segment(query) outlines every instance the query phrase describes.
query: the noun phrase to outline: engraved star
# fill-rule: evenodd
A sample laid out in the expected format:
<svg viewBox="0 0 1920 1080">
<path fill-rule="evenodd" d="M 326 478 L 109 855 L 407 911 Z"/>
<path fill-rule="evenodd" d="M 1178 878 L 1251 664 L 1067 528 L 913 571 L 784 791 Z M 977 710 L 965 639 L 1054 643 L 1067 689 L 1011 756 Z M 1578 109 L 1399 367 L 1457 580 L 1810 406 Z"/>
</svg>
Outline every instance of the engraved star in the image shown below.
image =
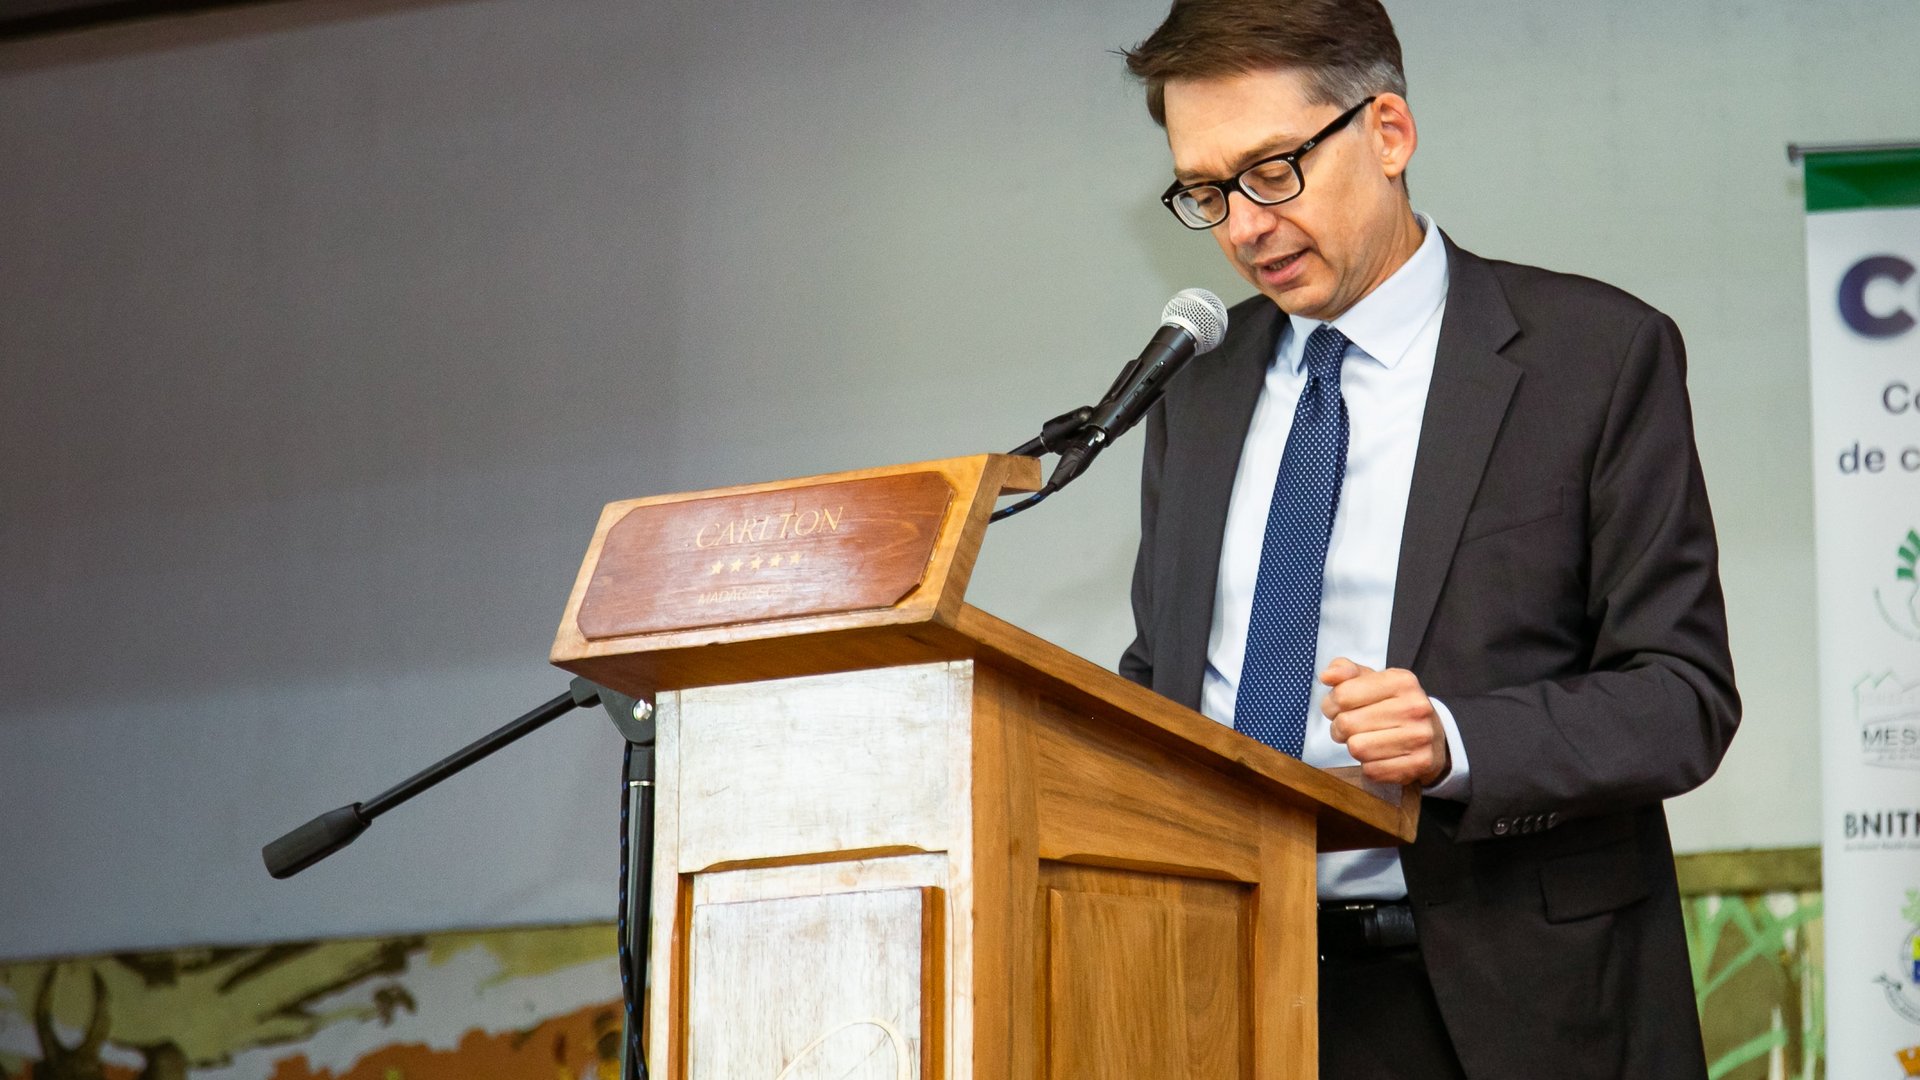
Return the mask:
<svg viewBox="0 0 1920 1080">
<path fill-rule="evenodd" d="M 781 554 L 775 553 L 768 561 L 768 566 L 776 568 L 782 565 L 783 559 Z"/>
<path fill-rule="evenodd" d="M 735 559 L 731 564 L 729 569 L 733 572 L 738 572 L 742 569 L 743 561 L 739 559 Z"/>
<path fill-rule="evenodd" d="M 711 565 L 710 572 L 711 575 L 718 575 L 724 570 L 726 565 L 724 560 L 717 560 Z"/>
<path fill-rule="evenodd" d="M 788 561 L 790 565 L 798 565 L 801 561 L 801 556 L 798 552 L 788 554 Z"/>
<path fill-rule="evenodd" d="M 749 562 L 749 566 L 756 570 L 760 568 L 762 564 L 762 558 L 758 555 L 754 555 Z"/>
</svg>

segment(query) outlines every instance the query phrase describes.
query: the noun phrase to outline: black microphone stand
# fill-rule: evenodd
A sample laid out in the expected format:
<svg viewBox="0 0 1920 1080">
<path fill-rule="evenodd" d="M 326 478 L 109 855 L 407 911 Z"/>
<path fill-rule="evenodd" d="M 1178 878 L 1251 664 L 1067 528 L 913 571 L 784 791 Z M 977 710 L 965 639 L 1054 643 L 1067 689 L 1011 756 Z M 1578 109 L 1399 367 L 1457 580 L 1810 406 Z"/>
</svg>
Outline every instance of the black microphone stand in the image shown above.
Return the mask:
<svg viewBox="0 0 1920 1080">
<path fill-rule="evenodd" d="M 568 690 L 366 802 L 357 802 L 322 814 L 262 847 L 262 856 L 269 874 L 278 879 L 291 877 L 352 843 L 376 818 L 575 709 L 603 705 L 625 742 L 620 825 L 619 911 L 616 923 L 619 964 L 626 1013 L 621 1070 L 623 1080 L 647 1080 L 639 1005 L 644 995 L 650 951 L 650 934 L 656 729 L 652 702 L 615 692 L 576 676 Z"/>
</svg>

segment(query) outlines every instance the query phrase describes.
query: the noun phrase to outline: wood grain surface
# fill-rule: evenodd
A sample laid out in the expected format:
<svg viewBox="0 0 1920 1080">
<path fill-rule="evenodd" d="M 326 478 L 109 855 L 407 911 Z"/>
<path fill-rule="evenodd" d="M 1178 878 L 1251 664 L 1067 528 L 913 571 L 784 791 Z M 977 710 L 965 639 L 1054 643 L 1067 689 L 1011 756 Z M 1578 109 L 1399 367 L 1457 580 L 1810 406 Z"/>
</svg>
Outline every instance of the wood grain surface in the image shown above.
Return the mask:
<svg viewBox="0 0 1920 1080">
<path fill-rule="evenodd" d="M 923 1058 L 938 1062 L 940 915 L 943 902 L 937 889 L 918 888 L 837 893 L 694 906 L 690 977 L 688 1076 L 693 1080 L 771 1080 L 824 1077 L 875 1080 L 928 1077 Z"/>
<path fill-rule="evenodd" d="M 953 649 L 983 665 L 1013 674 L 1034 692 L 1069 710 L 1138 735 L 1187 760 L 1251 784 L 1262 797 L 1271 797 L 1319 816 L 1318 843 L 1323 852 L 1410 842 L 1418 830 L 1419 790 L 1366 783 L 1357 769 L 1321 770 L 1276 750 L 974 607 L 964 607 L 952 624 Z"/>
<path fill-rule="evenodd" d="M 750 864 L 768 865 L 817 857 L 846 861 L 852 853 L 943 851 L 951 848 L 959 822 L 949 780 L 950 736 L 955 717 L 969 710 L 967 665 L 947 663 L 783 680 L 775 692 L 763 685 L 700 688 L 679 692 L 679 871 L 686 873 Z"/>
<path fill-rule="evenodd" d="M 1078 715 L 1051 703 L 1036 713 L 1033 726 L 1039 855 L 1042 859 L 1246 882 L 1259 881 L 1260 855 L 1256 837 L 1245 825 L 1257 818 L 1260 799 L 1248 784 L 1222 781 L 1217 773 L 1126 731 Z"/>
<path fill-rule="evenodd" d="M 961 606 L 988 519 L 1001 495 L 1034 490 L 1040 483 L 1039 461 L 1021 457 L 981 455 L 823 476 L 621 501 L 604 506 L 549 653 L 555 665 L 639 697 L 666 690 L 951 659 L 919 628 L 952 620 Z M 783 498 L 792 489 L 905 476 L 937 476 L 954 493 L 938 526 L 938 536 L 925 560 L 920 584 L 893 603 L 858 609 L 835 603 L 788 611 L 766 610 L 732 621 L 589 638 L 582 621 L 612 534 L 631 514 L 717 499 Z M 625 586 L 603 585 L 583 623 L 599 634 L 619 630 L 625 618 L 600 609 L 607 604 L 635 604 L 631 580 Z M 765 551 L 757 569 L 744 554 L 740 575 L 773 573 L 772 551 Z M 702 533 L 694 531 L 694 545 L 724 537 L 724 526 Z M 778 536 L 783 518 L 752 530 Z M 795 569 L 788 549 L 782 548 L 780 573 Z M 692 567 L 713 578 L 714 557 Z M 728 555 L 718 578 L 735 573 Z M 801 551 L 800 569 L 808 566 L 808 553 Z"/>
<path fill-rule="evenodd" d="M 1043 940 L 1036 903 L 1039 894 L 1034 760 L 1028 715 L 1038 700 L 1029 688 L 999 672 L 975 670 L 971 749 L 972 843 L 972 979 L 971 1080 L 1038 1077 L 1044 1050 L 1044 1005 L 1040 997 L 1039 965 L 1044 962 Z"/>
<path fill-rule="evenodd" d="M 692 883 L 677 872 L 677 854 L 679 847 L 679 694 L 666 694 L 657 699 L 655 715 L 657 727 L 654 832 L 656 856 L 651 887 L 652 928 L 644 997 L 645 1044 L 649 1076 L 657 1080 L 684 1080 L 686 1049 L 685 1022 L 689 915 L 693 898 Z"/>
<path fill-rule="evenodd" d="M 923 471 L 835 482 L 795 484 L 775 490 L 633 507 L 609 530 L 577 619 L 582 633 L 591 640 L 889 607 L 921 585 L 955 491 L 939 472 Z"/>
<path fill-rule="evenodd" d="M 959 1079 L 1133 1076 L 1311 1080 L 1316 1073 L 1315 836 L 1350 804 L 1378 828 L 1393 826 L 1396 805 L 1320 771 L 1241 756 L 1241 737 L 1137 687 L 1078 671 L 1061 653 L 1000 623 L 963 614 L 977 658 L 659 694 L 660 766 L 651 1052 L 664 1080 L 713 1075 L 775 1076 L 796 1059 L 876 1077 L 881 1028 L 846 1029 L 840 983 L 892 1020 L 909 982 L 919 986 L 914 1076 Z M 924 889 L 915 931 L 904 908 L 879 917 L 869 896 Z M 830 957 L 814 938 L 840 942 Z"/>
<path fill-rule="evenodd" d="M 1051 1080 L 1098 1080 L 1109 1077 L 1180 1077 L 1189 1080 L 1242 1080 L 1251 1075 L 1251 889 L 1245 886 L 1053 863 L 1043 864 L 1041 882 L 1046 891 L 1047 1077 Z"/>
<path fill-rule="evenodd" d="M 1254 1074 L 1264 1080 L 1315 1080 L 1318 1076 L 1318 988 L 1316 823 L 1310 812 L 1275 801 L 1263 804 L 1258 825 L 1263 866 L 1254 915 L 1254 938 L 1251 962 L 1256 981 L 1253 1027 Z"/>
</svg>

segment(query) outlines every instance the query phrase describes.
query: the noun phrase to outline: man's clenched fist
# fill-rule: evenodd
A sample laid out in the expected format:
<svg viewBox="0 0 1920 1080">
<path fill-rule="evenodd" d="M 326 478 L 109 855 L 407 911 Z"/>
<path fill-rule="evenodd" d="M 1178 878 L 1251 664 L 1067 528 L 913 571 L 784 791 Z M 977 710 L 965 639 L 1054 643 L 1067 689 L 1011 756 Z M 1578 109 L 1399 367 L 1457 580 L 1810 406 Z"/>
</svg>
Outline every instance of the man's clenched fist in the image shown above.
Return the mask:
<svg viewBox="0 0 1920 1080">
<path fill-rule="evenodd" d="M 1322 702 L 1322 711 L 1332 722 L 1332 738 L 1346 746 L 1369 780 L 1394 784 L 1432 786 L 1447 775 L 1450 765 L 1445 729 L 1416 676 L 1404 669 L 1372 670 L 1343 657 L 1332 660 L 1318 678 L 1331 689 Z"/>
</svg>

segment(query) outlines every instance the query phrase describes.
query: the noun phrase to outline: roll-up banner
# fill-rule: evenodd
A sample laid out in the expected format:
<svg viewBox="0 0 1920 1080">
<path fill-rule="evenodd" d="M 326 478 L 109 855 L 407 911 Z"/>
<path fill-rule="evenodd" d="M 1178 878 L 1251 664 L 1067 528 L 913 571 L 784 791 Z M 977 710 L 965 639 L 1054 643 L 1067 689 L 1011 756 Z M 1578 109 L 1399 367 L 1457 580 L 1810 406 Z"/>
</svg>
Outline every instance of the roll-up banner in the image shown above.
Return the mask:
<svg viewBox="0 0 1920 1080">
<path fill-rule="evenodd" d="M 1920 148 L 1807 153 L 1805 159 L 1811 355 L 1811 383 L 1822 777 L 1827 1075 L 1838 1080 L 1920 1077 Z"/>
</svg>

